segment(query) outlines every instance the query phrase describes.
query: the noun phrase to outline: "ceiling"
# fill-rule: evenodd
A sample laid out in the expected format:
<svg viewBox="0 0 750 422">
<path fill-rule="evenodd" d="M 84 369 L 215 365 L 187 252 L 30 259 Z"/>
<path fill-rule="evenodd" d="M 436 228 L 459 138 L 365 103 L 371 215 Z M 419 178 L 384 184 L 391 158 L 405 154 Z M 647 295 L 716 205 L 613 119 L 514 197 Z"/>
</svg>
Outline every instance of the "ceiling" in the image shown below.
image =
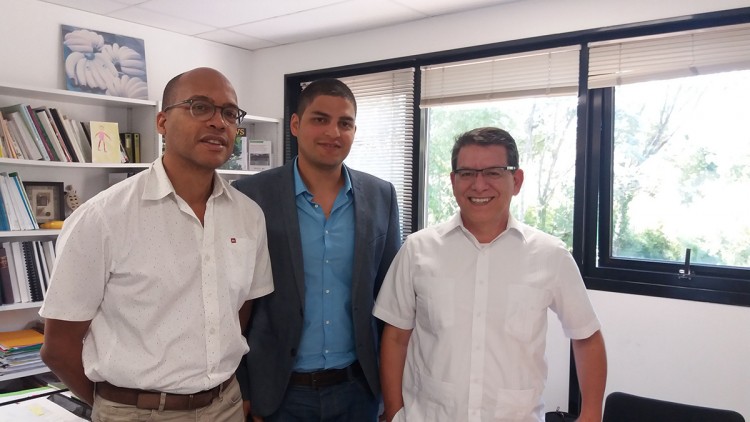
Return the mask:
<svg viewBox="0 0 750 422">
<path fill-rule="evenodd" d="M 448 14 L 513 2 L 519 0 L 199 0 L 41 0 L 43 1 L 118 19 L 225 44 L 249 50 L 254 50 L 372 29 Z"/>
</svg>

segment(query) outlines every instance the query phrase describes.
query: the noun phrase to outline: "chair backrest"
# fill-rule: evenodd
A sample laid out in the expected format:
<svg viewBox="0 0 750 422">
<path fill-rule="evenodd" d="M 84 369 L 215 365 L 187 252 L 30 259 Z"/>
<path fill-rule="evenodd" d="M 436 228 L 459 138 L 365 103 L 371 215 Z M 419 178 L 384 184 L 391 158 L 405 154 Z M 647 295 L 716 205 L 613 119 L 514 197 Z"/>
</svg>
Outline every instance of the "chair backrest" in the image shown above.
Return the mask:
<svg viewBox="0 0 750 422">
<path fill-rule="evenodd" d="M 613 392 L 606 397 L 604 410 L 603 422 L 723 422 L 745 422 L 743 416 L 734 411 L 690 405 L 642 397 L 620 392 Z"/>
</svg>

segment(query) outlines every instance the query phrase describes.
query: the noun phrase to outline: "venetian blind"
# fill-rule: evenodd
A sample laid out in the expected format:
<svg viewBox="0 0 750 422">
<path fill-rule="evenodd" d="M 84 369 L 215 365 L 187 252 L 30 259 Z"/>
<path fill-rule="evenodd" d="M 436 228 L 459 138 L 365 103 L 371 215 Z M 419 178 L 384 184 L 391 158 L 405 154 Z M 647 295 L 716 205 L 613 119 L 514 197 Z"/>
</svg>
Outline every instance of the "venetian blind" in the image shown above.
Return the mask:
<svg viewBox="0 0 750 422">
<path fill-rule="evenodd" d="M 750 69 L 750 24 L 743 24 L 651 36 L 590 43 L 589 88 L 600 88 L 632 83 L 691 76 L 737 70 Z"/>
<path fill-rule="evenodd" d="M 413 175 L 417 170 L 413 167 L 414 135 L 413 109 L 414 99 L 414 70 L 409 68 L 378 73 L 339 78 L 349 86 L 356 98 L 358 107 L 356 119 L 357 131 L 351 151 L 345 162 L 351 168 L 369 173 L 392 183 L 395 188 L 399 205 L 402 239 L 412 232 L 412 209 Z"/>
<path fill-rule="evenodd" d="M 422 67 L 422 96 L 420 106 L 427 107 L 439 105 L 472 102 L 483 102 L 498 99 L 567 94 L 577 94 L 579 59 L 579 46 L 564 47 L 526 52 Z"/>
</svg>

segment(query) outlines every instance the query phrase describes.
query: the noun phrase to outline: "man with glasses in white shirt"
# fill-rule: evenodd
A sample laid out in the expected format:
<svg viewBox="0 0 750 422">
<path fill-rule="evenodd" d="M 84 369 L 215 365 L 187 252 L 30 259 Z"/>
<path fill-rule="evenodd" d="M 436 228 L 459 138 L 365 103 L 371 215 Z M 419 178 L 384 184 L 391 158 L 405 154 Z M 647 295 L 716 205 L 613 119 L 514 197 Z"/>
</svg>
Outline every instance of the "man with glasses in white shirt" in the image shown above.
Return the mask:
<svg viewBox="0 0 750 422">
<path fill-rule="evenodd" d="M 264 216 L 257 204 L 232 187 L 215 172 L 231 155 L 237 128 L 245 113 L 238 107 L 235 90 L 225 76 L 212 68 L 198 68 L 174 77 L 165 87 L 162 111 L 156 115 L 156 127 L 167 143 L 165 153 L 145 170 L 86 201 L 65 222 L 57 244 L 58 255 L 41 315 L 46 318 L 42 359 L 76 396 L 93 406 L 92 420 L 209 421 L 244 421 L 241 394 L 234 372 L 249 347 L 242 333 L 248 323 L 252 300 L 273 291 Z"/>
<path fill-rule="evenodd" d="M 459 136 L 453 148 L 451 182 L 460 213 L 447 222 L 420 231 L 410 236 L 392 263 L 374 307 L 374 315 L 386 323 L 381 344 L 381 380 L 387 421 L 430 422 L 493 421 L 534 422 L 543 421 L 542 395 L 547 375 L 545 347 L 548 308 L 557 314 L 566 335 L 571 338 L 582 395 L 582 409 L 579 421 L 600 421 L 606 376 L 606 355 L 599 322 L 593 310 L 577 266 L 562 241 L 517 221 L 510 213 L 511 198 L 520 191 L 523 181 L 515 140 L 503 129 L 487 127 L 472 130 Z"/>
</svg>

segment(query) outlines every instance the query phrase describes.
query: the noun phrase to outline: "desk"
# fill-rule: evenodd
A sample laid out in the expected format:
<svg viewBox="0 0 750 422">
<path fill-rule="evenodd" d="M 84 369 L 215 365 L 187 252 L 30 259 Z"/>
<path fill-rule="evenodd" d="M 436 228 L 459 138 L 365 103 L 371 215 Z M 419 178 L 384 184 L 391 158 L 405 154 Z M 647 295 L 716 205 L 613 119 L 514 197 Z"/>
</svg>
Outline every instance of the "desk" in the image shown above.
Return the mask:
<svg viewBox="0 0 750 422">
<path fill-rule="evenodd" d="M 15 393 L 9 393 L 0 395 L 0 422 L 32 422 L 36 421 L 53 422 L 78 422 L 90 420 L 78 416 L 56 403 L 49 398 L 56 395 L 55 399 L 62 399 L 64 404 L 65 399 L 59 396 L 71 397 L 71 393 L 67 391 L 61 391 L 52 387 L 42 387 Z M 20 399 L 22 401 L 13 402 Z M 47 394 L 42 396 L 39 394 Z"/>
</svg>

